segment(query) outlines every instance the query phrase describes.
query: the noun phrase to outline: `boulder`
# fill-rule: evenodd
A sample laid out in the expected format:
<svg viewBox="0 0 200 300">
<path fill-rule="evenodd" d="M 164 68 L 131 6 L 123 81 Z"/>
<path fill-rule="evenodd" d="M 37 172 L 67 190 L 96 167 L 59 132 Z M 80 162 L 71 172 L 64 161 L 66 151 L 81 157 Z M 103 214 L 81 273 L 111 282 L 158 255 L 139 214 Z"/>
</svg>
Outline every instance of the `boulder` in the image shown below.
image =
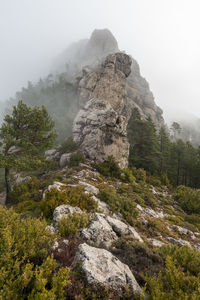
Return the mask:
<svg viewBox="0 0 200 300">
<path fill-rule="evenodd" d="M 159 247 L 161 247 L 166 244 L 156 239 L 152 238 L 147 238 L 147 241 L 153 244 L 153 246 L 161 248 Z"/>
<path fill-rule="evenodd" d="M 63 217 L 67 217 L 68 214 L 81 213 L 82 213 L 82 210 L 78 207 L 73 207 L 69 205 L 67 205 L 63 204 L 65 205 L 61 205 L 57 207 L 56 207 L 53 213 L 53 221 L 56 222 L 60 221 Z"/>
<path fill-rule="evenodd" d="M 88 192 L 89 193 L 93 193 L 91 194 L 97 195 L 99 193 L 99 189 L 92 185 L 82 181 L 79 181 L 79 185 L 84 186 L 84 190 Z"/>
<path fill-rule="evenodd" d="M 64 153 L 66 154 L 62 154 L 60 158 L 59 164 L 60 168 L 64 168 L 65 166 L 69 164 L 72 153 Z"/>
<path fill-rule="evenodd" d="M 47 150 L 45 153 L 46 159 L 49 160 L 59 160 L 61 154 L 60 153 L 57 149 L 49 149 L 51 150 Z"/>
<path fill-rule="evenodd" d="M 88 244 L 107 248 L 111 247 L 112 243 L 117 240 L 120 236 L 127 235 L 131 235 L 136 239 L 141 242 L 143 242 L 142 238 L 140 236 L 133 227 L 127 225 L 121 221 L 110 217 L 100 213 L 95 213 L 91 215 L 90 219 L 90 223 L 88 227 L 81 230 L 80 235 L 81 238 L 85 240 Z"/>
<path fill-rule="evenodd" d="M 138 284 L 135 278 L 130 270 L 128 266 L 119 261 L 119 259 L 114 256 L 109 252 L 107 250 L 95 248 L 88 245 L 86 243 L 79 245 L 79 246 L 73 263 L 81 262 L 81 267 L 86 276 L 88 283 L 96 285 L 100 285 L 111 288 L 117 291 L 120 291 L 128 285 L 129 285 L 133 292 L 134 293 L 143 294 L 142 290 Z"/>
<path fill-rule="evenodd" d="M 52 185 L 49 185 L 47 189 L 43 192 L 43 200 L 45 197 L 46 193 L 51 191 L 53 189 L 58 189 L 56 190 L 61 191 L 62 188 L 67 186 L 65 185 L 67 184 L 64 184 L 60 182 L 55 181 Z"/>
<path fill-rule="evenodd" d="M 176 245 L 178 245 L 180 247 L 184 246 L 188 246 L 188 247 L 192 248 L 190 243 L 189 242 L 185 240 L 179 239 L 178 240 L 172 237 L 167 237 L 167 241 L 168 241 L 173 244 Z"/>
</svg>

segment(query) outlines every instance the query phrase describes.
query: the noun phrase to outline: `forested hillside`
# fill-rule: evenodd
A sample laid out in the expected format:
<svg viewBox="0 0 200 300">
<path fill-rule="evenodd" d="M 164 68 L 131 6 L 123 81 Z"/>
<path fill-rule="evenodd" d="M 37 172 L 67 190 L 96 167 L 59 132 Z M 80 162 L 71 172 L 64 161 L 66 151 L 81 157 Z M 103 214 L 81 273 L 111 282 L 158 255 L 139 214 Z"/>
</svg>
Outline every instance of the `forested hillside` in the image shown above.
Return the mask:
<svg viewBox="0 0 200 300">
<path fill-rule="evenodd" d="M 11 99 L 4 104 L 5 108 L 5 111 L 11 111 L 13 105 L 17 104 L 18 100 L 23 100 L 23 102 L 31 106 L 40 106 L 44 105 L 55 122 L 55 125 L 58 135 L 57 141 L 60 142 L 66 138 L 72 135 L 72 123 L 77 112 L 79 108 L 78 102 L 77 89 L 77 84 L 69 82 L 66 73 L 61 74 L 56 76 L 50 75 L 44 79 L 40 79 L 38 83 L 34 84 L 33 85 L 30 81 L 25 89 L 25 87 L 20 91 L 16 93 L 16 97 Z"/>
</svg>

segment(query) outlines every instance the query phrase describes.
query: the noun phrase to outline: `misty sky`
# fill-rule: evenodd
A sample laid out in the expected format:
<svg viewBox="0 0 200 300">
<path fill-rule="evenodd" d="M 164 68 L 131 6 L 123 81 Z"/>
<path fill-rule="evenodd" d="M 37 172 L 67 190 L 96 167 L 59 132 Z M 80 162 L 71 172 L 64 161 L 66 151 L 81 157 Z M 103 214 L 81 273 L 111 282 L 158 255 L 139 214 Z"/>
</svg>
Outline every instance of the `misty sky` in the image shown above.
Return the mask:
<svg viewBox="0 0 200 300">
<path fill-rule="evenodd" d="M 155 97 L 155 101 L 165 112 L 165 117 L 172 115 L 175 120 L 183 113 L 190 113 L 200 117 L 200 87 L 199 83 L 200 57 L 200 36 L 199 32 L 200 26 L 200 0 L 194 0 L 61 0 L 0 0 L 0 101 L 14 95 L 17 90 L 26 85 L 27 81 L 37 81 L 39 77 L 47 74 L 50 69 L 52 59 L 65 49 L 72 42 L 84 38 L 88 38 L 94 29 L 106 28 L 110 29 L 118 41 L 120 49 L 132 55 L 139 63 L 142 75 L 146 78 Z"/>
</svg>

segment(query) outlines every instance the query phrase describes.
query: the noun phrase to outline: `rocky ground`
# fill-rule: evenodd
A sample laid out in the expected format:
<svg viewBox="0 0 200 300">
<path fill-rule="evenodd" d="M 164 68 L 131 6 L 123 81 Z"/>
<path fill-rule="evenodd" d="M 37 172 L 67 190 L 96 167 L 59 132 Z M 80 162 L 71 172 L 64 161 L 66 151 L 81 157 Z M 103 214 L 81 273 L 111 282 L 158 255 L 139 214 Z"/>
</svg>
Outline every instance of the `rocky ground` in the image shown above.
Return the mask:
<svg viewBox="0 0 200 300">
<path fill-rule="evenodd" d="M 79 230 L 77 236 L 78 242 L 78 246 L 72 256 L 71 263 L 81 262 L 81 267 L 87 279 L 88 283 L 96 285 L 103 285 L 112 289 L 119 290 L 129 285 L 134 293 L 143 293 L 142 288 L 144 283 L 138 268 L 144 271 L 148 267 L 157 268 L 161 267 L 156 260 L 155 249 L 167 245 L 187 246 L 200 251 L 200 232 L 191 224 L 183 221 L 183 212 L 173 198 L 167 187 L 157 187 L 150 184 L 142 184 L 137 181 L 128 184 L 117 179 L 106 179 L 99 174 L 91 165 L 89 161 L 85 164 L 80 164 L 78 168 L 71 168 L 65 167 L 60 171 L 59 176 L 62 177 L 62 182 L 56 181 L 42 194 L 45 199 L 45 194 L 53 190 L 63 191 L 68 187 L 75 189 L 81 186 L 86 194 L 90 196 L 98 205 L 96 211 L 89 214 L 89 221 L 86 227 Z M 55 208 L 52 218 L 54 220 L 48 228 L 52 233 L 56 233 L 58 229 L 57 225 L 60 220 L 74 214 L 85 214 L 84 210 L 67 204 L 63 204 Z M 102 200 L 105 191 L 110 191 L 110 194 L 115 193 L 119 197 L 118 201 L 123 201 L 123 197 L 127 197 L 132 198 L 135 204 L 134 213 L 126 207 L 119 209 Z M 56 244 L 53 250 L 57 254 L 67 250 L 69 243 L 67 238 L 61 238 Z M 135 248 L 139 250 L 139 254 L 135 254 L 136 263 L 135 268 L 131 262 L 131 258 L 127 256 L 124 247 L 128 247 L 133 244 Z M 146 260 L 151 260 L 150 265 L 145 266 Z M 155 254 L 147 254 L 148 250 Z M 63 240 L 65 245 L 65 250 L 63 250 Z M 135 217 L 129 218 L 134 215 Z"/>
</svg>

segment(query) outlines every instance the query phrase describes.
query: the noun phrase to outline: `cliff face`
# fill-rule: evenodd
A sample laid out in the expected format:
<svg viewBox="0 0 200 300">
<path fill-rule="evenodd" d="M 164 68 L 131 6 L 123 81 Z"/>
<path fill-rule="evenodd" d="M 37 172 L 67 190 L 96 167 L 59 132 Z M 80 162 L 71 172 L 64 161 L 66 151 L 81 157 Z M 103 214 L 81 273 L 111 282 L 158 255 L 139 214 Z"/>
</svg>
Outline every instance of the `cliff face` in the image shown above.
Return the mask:
<svg viewBox="0 0 200 300">
<path fill-rule="evenodd" d="M 116 53 L 108 56 L 102 64 L 93 71 L 85 75 L 79 84 L 80 92 L 80 104 L 82 108 L 77 115 L 74 122 L 73 131 L 73 135 L 75 142 L 79 145 L 80 149 L 85 155 L 87 157 L 97 162 L 104 161 L 108 156 L 112 155 L 122 168 L 126 166 L 128 162 L 129 146 L 126 136 L 126 128 L 132 110 L 128 107 L 126 85 L 126 79 L 131 71 L 131 60 L 128 55 L 121 53 Z"/>
<path fill-rule="evenodd" d="M 109 30 L 106 29 L 102 30 L 95 30 L 92 34 L 90 40 L 85 40 L 73 46 L 65 52 L 65 61 L 67 64 L 69 73 L 79 80 L 79 109 L 73 127 L 73 137 L 80 147 L 81 151 L 89 158 L 97 162 L 105 160 L 109 155 L 113 155 L 121 167 L 127 166 L 129 147 L 126 136 L 126 128 L 132 112 L 134 108 L 138 109 L 142 118 L 145 119 L 150 115 L 158 130 L 164 123 L 162 115 L 162 111 L 155 103 L 153 95 L 150 90 L 148 82 L 140 75 L 140 71 L 138 63 L 131 57 L 119 51 L 117 41 Z"/>
<path fill-rule="evenodd" d="M 85 39 L 73 44 L 65 50 L 55 63 L 54 68 L 58 70 L 60 68 L 64 66 L 66 67 L 65 71 L 69 74 L 69 78 L 74 79 L 78 76 L 79 77 L 83 77 L 89 72 L 93 71 L 99 64 L 103 62 L 108 55 L 120 52 L 117 41 L 111 32 L 107 29 L 97 30 L 97 29 L 93 31 L 90 39 Z M 137 107 L 143 119 L 150 115 L 158 129 L 164 122 L 162 115 L 162 110 L 155 104 L 154 97 L 145 78 L 141 77 L 139 65 L 135 59 L 131 57 L 132 62 L 131 67 L 131 73 L 127 80 L 127 99 L 129 102 L 129 104 L 132 108 Z M 81 92 L 85 81 L 81 81 Z M 82 101 L 82 95 L 80 95 L 80 101 Z M 88 100 L 86 95 L 86 99 L 84 101 Z"/>
</svg>

